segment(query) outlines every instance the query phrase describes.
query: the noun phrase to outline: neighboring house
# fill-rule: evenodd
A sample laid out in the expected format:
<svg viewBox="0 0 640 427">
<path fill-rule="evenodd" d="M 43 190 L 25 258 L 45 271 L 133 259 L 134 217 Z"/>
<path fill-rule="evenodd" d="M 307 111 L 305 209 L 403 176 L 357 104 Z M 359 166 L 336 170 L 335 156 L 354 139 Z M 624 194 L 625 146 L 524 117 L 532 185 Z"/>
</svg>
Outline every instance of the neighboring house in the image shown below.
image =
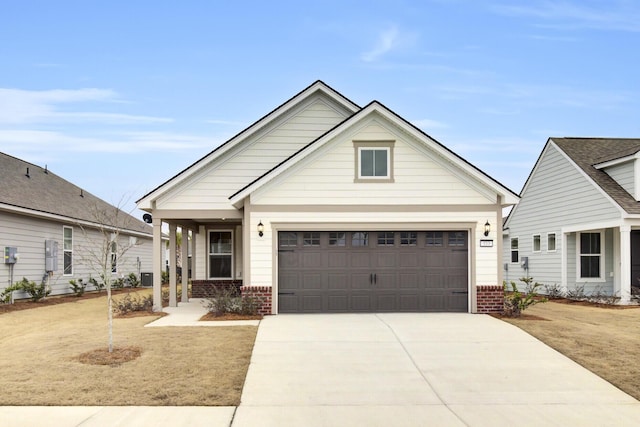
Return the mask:
<svg viewBox="0 0 640 427">
<path fill-rule="evenodd" d="M 583 287 L 587 295 L 597 293 L 618 296 L 624 303 L 630 300 L 632 288 L 640 285 L 640 176 L 640 139 L 588 138 L 550 138 L 544 148 L 522 190 L 521 201 L 512 211 L 505 222 L 504 235 L 504 263 L 508 279 L 516 281 L 523 276 L 533 277 L 535 281 L 573 292 Z"/>
<path fill-rule="evenodd" d="M 26 278 L 39 284 L 44 281 L 51 286 L 52 295 L 71 293 L 69 279 L 82 279 L 86 283 L 91 276 L 98 279 L 100 273 L 90 265 L 91 258 L 90 253 L 98 254 L 107 252 L 101 249 L 105 243 L 104 234 L 98 231 L 103 226 L 119 225 L 114 233 L 119 235 L 118 246 L 111 247 L 108 254 L 112 263 L 112 279 L 122 277 L 131 273 L 150 272 L 152 267 L 152 227 L 98 198 L 58 176 L 46 168 L 42 168 L 0 152 L 0 248 L 3 252 L 4 258 L 0 266 L 0 292 L 11 284 Z M 14 298 L 28 297 L 25 293 L 14 292 Z M 130 247 L 125 254 L 121 253 L 124 247 Z M 88 285 L 87 290 L 94 289 Z"/>
<path fill-rule="evenodd" d="M 187 236 L 191 233 L 193 296 L 204 296 L 213 285 L 232 284 L 242 287 L 242 293 L 257 293 L 267 299 L 261 310 L 268 313 L 413 311 L 456 311 L 469 312 L 502 310 L 501 303 L 494 300 L 502 295 L 501 230 L 503 208 L 518 203 L 517 195 L 375 100 L 361 108 L 319 80 L 138 201 L 138 207 L 153 215 L 154 235 L 154 273 L 160 270 L 162 222 L 169 223 L 170 242 L 175 242 L 176 228 L 182 228 L 182 251 L 187 249 Z M 160 280 L 154 274 L 154 303 L 157 310 L 160 303 Z M 175 275 L 171 273 L 170 304 L 176 305 Z M 175 243 L 170 251 L 175 260 Z"/>
</svg>

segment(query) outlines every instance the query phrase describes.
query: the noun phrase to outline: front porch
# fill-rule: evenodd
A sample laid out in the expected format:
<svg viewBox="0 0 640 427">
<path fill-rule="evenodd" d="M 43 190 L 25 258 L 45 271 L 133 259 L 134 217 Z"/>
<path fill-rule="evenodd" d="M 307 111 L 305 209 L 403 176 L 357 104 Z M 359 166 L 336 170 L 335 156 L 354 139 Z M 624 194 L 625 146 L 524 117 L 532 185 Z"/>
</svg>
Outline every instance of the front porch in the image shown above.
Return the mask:
<svg viewBox="0 0 640 427">
<path fill-rule="evenodd" d="M 619 298 L 620 304 L 629 304 L 633 295 L 637 295 L 640 288 L 640 222 L 636 224 L 606 224 L 577 227 L 566 227 L 562 229 L 562 287 L 564 292 L 579 289 L 583 289 L 586 295 L 601 293 Z"/>
<path fill-rule="evenodd" d="M 166 211 L 154 210 L 152 216 L 154 232 L 153 298 L 155 311 L 162 311 L 162 272 L 165 267 L 162 261 L 162 255 L 166 250 L 169 278 L 169 307 L 178 307 L 178 264 L 180 259 L 183 273 L 180 280 L 182 287 L 181 301 L 189 301 L 187 290 L 191 282 L 192 298 L 207 298 L 213 296 L 220 288 L 229 288 L 238 296 L 249 296 L 259 298 L 262 302 L 259 313 L 264 315 L 272 314 L 272 301 L 271 286 L 251 286 L 249 276 L 249 236 L 245 232 L 243 211 L 204 212 L 200 211 Z M 168 252 L 162 239 L 164 229 L 168 228 Z"/>
</svg>

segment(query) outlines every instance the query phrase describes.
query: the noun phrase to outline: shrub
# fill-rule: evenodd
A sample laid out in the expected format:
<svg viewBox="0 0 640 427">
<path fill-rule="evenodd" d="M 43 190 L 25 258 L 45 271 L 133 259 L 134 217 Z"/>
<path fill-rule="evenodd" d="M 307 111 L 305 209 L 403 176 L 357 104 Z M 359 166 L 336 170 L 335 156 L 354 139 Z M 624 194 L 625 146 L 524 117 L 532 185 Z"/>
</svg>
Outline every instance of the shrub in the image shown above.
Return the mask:
<svg viewBox="0 0 640 427">
<path fill-rule="evenodd" d="M 525 292 L 521 294 L 515 282 L 511 281 L 510 283 L 512 290 L 508 291 L 506 282 L 503 283 L 503 287 L 505 292 L 504 305 L 504 314 L 511 317 L 519 317 L 523 311 L 529 307 L 538 303 L 546 302 L 548 298 L 540 298 L 538 295 L 537 290 L 543 285 L 537 282 L 533 282 L 533 278 L 521 278 L 520 281 L 526 284 Z"/>
<path fill-rule="evenodd" d="M 121 278 L 117 278 L 112 281 L 112 288 L 115 289 L 120 289 L 124 288 L 125 284 L 125 280 L 122 276 Z"/>
<path fill-rule="evenodd" d="M 20 283 L 16 283 L 16 284 L 10 286 L 4 289 L 4 290 L 0 295 L 0 302 L 5 304 L 9 303 L 13 303 L 12 298 L 12 294 L 14 291 L 18 291 L 22 290 Z"/>
<path fill-rule="evenodd" d="M 552 284 L 554 285 L 544 285 L 545 291 L 546 296 L 550 299 L 559 299 L 564 298 L 564 292 L 562 288 L 557 284 Z"/>
<path fill-rule="evenodd" d="M 598 285 L 589 296 L 586 296 L 587 301 L 594 303 L 600 304 L 613 305 L 619 301 L 619 297 L 615 295 L 611 294 L 604 290 L 602 286 Z"/>
<path fill-rule="evenodd" d="M 18 289 L 24 291 L 29 294 L 30 297 L 33 302 L 36 302 L 48 296 L 51 292 L 47 287 L 44 281 L 37 285 L 36 282 L 30 281 L 24 277 L 20 282 L 16 283 L 19 287 Z"/>
<path fill-rule="evenodd" d="M 73 291 L 75 295 L 75 296 L 79 297 L 83 295 L 85 291 L 87 284 L 83 282 L 83 279 L 78 279 L 78 281 L 74 280 L 76 279 L 72 279 L 68 281 Z"/>
<path fill-rule="evenodd" d="M 577 300 L 584 300 L 586 297 L 584 287 L 584 285 L 581 285 L 575 284 L 573 289 L 571 289 L 567 290 L 566 296 L 568 299 Z"/>
<path fill-rule="evenodd" d="M 152 311 L 153 307 L 153 299 L 152 295 L 142 296 L 144 297 L 131 296 L 131 294 L 126 294 L 124 297 L 115 299 L 113 301 L 113 308 L 114 312 L 120 315 L 132 312 L 139 311 Z"/>
<path fill-rule="evenodd" d="M 162 271 L 161 274 L 161 282 L 162 284 L 166 284 L 169 283 L 169 272 L 167 271 Z"/>
<path fill-rule="evenodd" d="M 126 281 L 128 282 L 129 286 L 133 288 L 138 288 L 136 287 L 140 286 L 140 281 L 135 273 L 131 273 L 127 276 Z"/>
<path fill-rule="evenodd" d="M 239 296 L 236 289 L 229 287 L 216 287 L 211 295 L 203 301 L 203 304 L 208 311 L 216 316 L 221 316 L 228 313 L 247 315 L 256 315 L 262 303 L 261 299 L 251 295 Z"/>
<path fill-rule="evenodd" d="M 89 283 L 90 283 L 94 286 L 95 290 L 99 292 L 106 287 L 104 282 L 97 282 L 99 281 L 92 277 L 89 278 Z"/>
</svg>

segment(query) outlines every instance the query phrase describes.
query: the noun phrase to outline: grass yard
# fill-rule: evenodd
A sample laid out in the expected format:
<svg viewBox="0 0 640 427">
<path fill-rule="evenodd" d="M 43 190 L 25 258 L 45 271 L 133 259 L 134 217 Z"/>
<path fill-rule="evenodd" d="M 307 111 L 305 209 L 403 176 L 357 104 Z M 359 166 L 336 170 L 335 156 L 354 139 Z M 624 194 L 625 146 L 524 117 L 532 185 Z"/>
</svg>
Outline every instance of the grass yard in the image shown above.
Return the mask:
<svg viewBox="0 0 640 427">
<path fill-rule="evenodd" d="M 142 351 L 140 358 L 115 366 L 99 366 L 80 363 L 78 357 L 83 353 L 107 346 L 107 305 L 105 296 L 73 302 L 0 314 L 0 390 L 4 390 L 0 397 L 0 405 L 238 405 L 258 327 L 250 326 L 189 328 L 185 327 L 143 328 L 145 324 L 156 319 L 157 315 L 114 319 L 114 346 L 119 347 L 139 347 Z"/>
<path fill-rule="evenodd" d="M 552 302 L 536 305 L 526 310 L 522 319 L 502 318 L 508 322 L 514 324 L 598 375 L 632 396 L 640 400 L 640 364 L 637 359 L 640 354 L 640 308 L 610 308 Z M 526 319 L 531 315 L 540 317 L 546 320 Z"/>
</svg>

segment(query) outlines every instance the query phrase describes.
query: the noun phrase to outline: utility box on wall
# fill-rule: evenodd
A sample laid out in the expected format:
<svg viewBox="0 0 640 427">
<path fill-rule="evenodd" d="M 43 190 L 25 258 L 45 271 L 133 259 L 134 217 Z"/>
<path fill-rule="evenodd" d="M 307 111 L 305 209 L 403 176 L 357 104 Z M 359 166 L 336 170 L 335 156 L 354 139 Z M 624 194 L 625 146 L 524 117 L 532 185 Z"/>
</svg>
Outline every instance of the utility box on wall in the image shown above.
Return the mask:
<svg viewBox="0 0 640 427">
<path fill-rule="evenodd" d="M 45 240 L 45 271 L 50 272 L 56 271 L 58 268 L 58 242 L 54 240 Z"/>
<path fill-rule="evenodd" d="M 17 248 L 15 247 L 5 247 L 4 262 L 6 264 L 15 264 L 17 260 Z"/>
</svg>

